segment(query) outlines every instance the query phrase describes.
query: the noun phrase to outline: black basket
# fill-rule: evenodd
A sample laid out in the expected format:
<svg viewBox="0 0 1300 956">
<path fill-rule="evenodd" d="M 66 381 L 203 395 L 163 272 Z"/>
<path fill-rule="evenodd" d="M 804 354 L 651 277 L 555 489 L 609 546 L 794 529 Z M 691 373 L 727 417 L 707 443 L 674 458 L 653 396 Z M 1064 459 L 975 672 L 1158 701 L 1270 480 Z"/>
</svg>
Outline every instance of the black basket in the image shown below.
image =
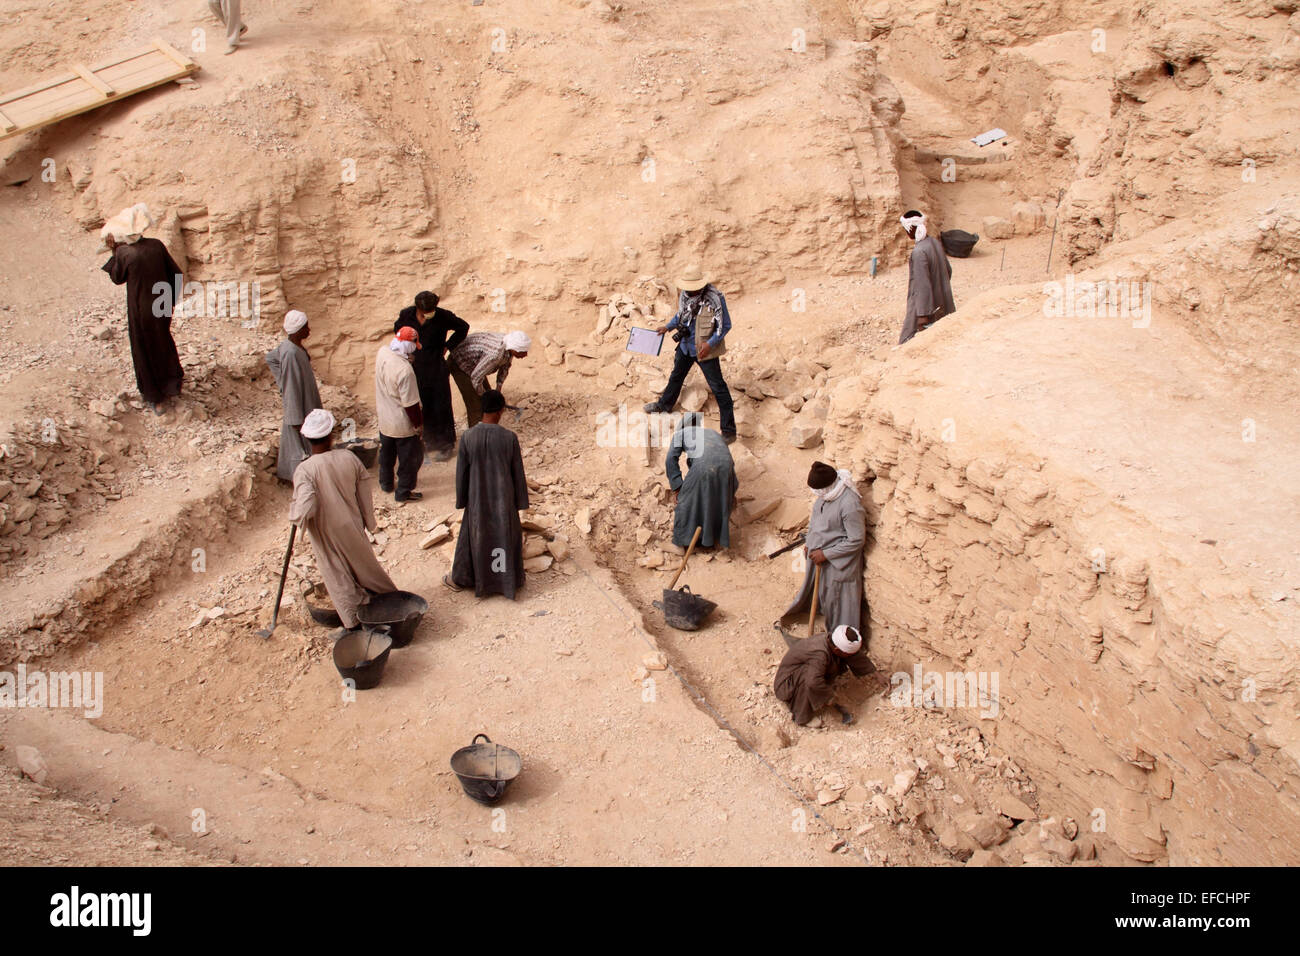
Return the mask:
<svg viewBox="0 0 1300 956">
<path fill-rule="evenodd" d="M 692 593 L 689 586 L 684 586 L 679 590 L 664 589 L 662 607 L 666 623 L 675 629 L 689 631 L 697 630 L 717 606 L 715 603 Z"/>
<path fill-rule="evenodd" d="M 377 460 L 379 449 L 379 443 L 373 439 L 366 439 L 356 438 L 341 443 L 339 447 L 349 450 L 358 458 L 367 469 L 373 468 Z"/>
<path fill-rule="evenodd" d="M 371 689 L 379 684 L 392 647 L 392 641 L 385 628 L 375 628 L 372 632 L 363 629 L 350 633 L 336 642 L 333 649 L 333 657 L 336 668 L 343 679 L 353 680 L 356 689 Z"/>
<path fill-rule="evenodd" d="M 475 736 L 470 746 L 459 749 L 453 755 L 450 762 L 451 768 L 459 780 L 466 795 L 480 804 L 491 805 L 497 802 L 504 794 L 509 785 L 522 770 L 522 762 L 519 754 L 510 748 L 492 743 L 486 734 L 480 733 Z M 485 743 L 480 744 L 480 737 Z"/>
<path fill-rule="evenodd" d="M 965 258 L 969 257 L 973 248 L 979 239 L 979 235 L 959 230 L 947 230 L 940 233 L 941 243 L 947 255 L 956 258 Z"/>
<path fill-rule="evenodd" d="M 404 647 L 410 643 L 423 616 L 428 610 L 428 601 L 417 594 L 400 590 L 371 597 L 369 602 L 359 607 L 356 614 L 363 625 L 387 625 L 394 647 Z"/>
</svg>

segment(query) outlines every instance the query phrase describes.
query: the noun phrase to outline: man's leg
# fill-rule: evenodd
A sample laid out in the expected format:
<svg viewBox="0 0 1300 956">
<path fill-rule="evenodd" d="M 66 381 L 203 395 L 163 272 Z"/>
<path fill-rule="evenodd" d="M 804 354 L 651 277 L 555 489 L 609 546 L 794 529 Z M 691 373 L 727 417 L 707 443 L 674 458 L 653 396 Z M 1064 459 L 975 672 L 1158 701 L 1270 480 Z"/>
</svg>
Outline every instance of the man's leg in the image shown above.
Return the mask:
<svg viewBox="0 0 1300 956">
<path fill-rule="evenodd" d="M 397 440 L 380 433 L 380 447 L 378 459 L 378 483 L 381 491 L 388 493 L 394 492 L 394 469 L 397 457 Z"/>
<path fill-rule="evenodd" d="M 237 47 L 240 36 L 244 29 L 241 13 L 241 0 L 222 0 L 222 6 L 224 14 L 223 19 L 227 29 L 227 43 L 228 49 Z"/>
<path fill-rule="evenodd" d="M 736 425 L 734 415 L 734 405 L 732 397 L 721 370 L 720 359 L 712 358 L 699 363 L 702 372 L 718 404 L 720 416 L 720 431 L 724 437 L 736 436 Z"/>
<path fill-rule="evenodd" d="M 677 403 L 684 381 L 691 367 L 697 360 L 680 349 L 676 349 L 674 359 L 674 365 L 668 382 L 659 399 L 653 405 L 657 406 L 657 410 L 665 412 L 671 412 Z"/>
<path fill-rule="evenodd" d="M 467 428 L 478 424 L 481 419 L 481 406 L 480 399 L 468 375 L 457 366 L 452 363 L 451 370 L 466 409 Z"/>
<path fill-rule="evenodd" d="M 395 499 L 400 502 L 411 498 L 415 489 L 418 474 L 424 455 L 421 439 L 415 435 L 395 440 L 398 460 Z"/>
<path fill-rule="evenodd" d="M 207 4 L 212 14 L 224 24 L 225 20 L 224 12 L 222 8 L 221 0 L 207 0 Z"/>
</svg>

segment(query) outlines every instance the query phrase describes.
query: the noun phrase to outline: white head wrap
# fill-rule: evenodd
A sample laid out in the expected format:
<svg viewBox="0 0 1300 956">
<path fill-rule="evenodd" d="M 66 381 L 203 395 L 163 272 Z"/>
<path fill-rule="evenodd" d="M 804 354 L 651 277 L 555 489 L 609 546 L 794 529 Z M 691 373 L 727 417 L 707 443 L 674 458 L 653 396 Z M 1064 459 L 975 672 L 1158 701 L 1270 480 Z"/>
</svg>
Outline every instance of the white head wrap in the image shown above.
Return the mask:
<svg viewBox="0 0 1300 956">
<path fill-rule="evenodd" d="M 297 310 L 291 310 L 286 314 L 283 325 L 285 333 L 291 335 L 299 331 L 308 324 L 308 317 L 304 312 Z"/>
<path fill-rule="evenodd" d="M 507 350 L 514 352 L 526 353 L 530 350 L 531 340 L 529 336 L 523 332 L 516 330 L 507 334 L 504 339 L 504 343 Z"/>
<path fill-rule="evenodd" d="M 829 502 L 835 500 L 847 490 L 860 498 L 860 494 L 854 486 L 851 473 L 848 469 L 837 469 L 837 480 L 827 487 L 819 489 L 813 489 L 815 497 Z"/>
<path fill-rule="evenodd" d="M 838 625 L 831 636 L 832 642 L 837 649 L 846 654 L 856 653 L 862 646 L 862 639 L 859 630 L 847 625 Z"/>
<path fill-rule="evenodd" d="M 926 222 L 926 216 L 922 213 L 917 212 L 910 215 L 905 215 L 900 218 L 900 222 L 905 229 L 910 226 L 915 225 L 916 229 L 913 239 L 918 242 L 927 237 Z"/>
<path fill-rule="evenodd" d="M 418 342 L 402 340 L 395 337 L 388 348 L 393 351 L 398 353 L 408 358 L 413 355 L 418 348 Z"/>
<path fill-rule="evenodd" d="M 320 440 L 331 434 L 335 426 L 334 416 L 327 410 L 318 408 L 309 413 L 301 426 L 300 431 L 304 438 L 311 440 Z"/>
<path fill-rule="evenodd" d="M 139 203 L 123 210 L 106 221 L 100 232 L 101 239 L 112 236 L 115 242 L 132 244 L 138 241 L 142 235 L 154 222 L 145 203 Z"/>
</svg>

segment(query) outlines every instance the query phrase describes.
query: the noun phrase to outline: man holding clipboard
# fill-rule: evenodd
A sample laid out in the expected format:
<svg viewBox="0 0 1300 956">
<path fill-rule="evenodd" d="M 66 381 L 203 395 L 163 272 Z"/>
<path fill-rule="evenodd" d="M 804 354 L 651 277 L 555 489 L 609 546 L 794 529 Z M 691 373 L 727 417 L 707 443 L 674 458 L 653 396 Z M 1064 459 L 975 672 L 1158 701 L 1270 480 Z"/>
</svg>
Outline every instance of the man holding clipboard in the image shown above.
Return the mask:
<svg viewBox="0 0 1300 956">
<path fill-rule="evenodd" d="M 676 404 L 685 379 L 692 365 L 698 364 L 719 407 L 721 435 L 729 445 L 736 439 L 736 428 L 732 398 L 722 373 L 719 358 L 725 351 L 725 338 L 732 325 L 724 298 L 698 266 L 692 266 L 684 277 L 678 279 L 679 299 L 677 312 L 669 322 L 655 331 L 660 337 L 670 331 L 678 330 L 674 337 L 678 344 L 674 354 L 674 366 L 667 385 L 660 398 L 644 407 L 645 413 L 670 413 Z"/>
</svg>

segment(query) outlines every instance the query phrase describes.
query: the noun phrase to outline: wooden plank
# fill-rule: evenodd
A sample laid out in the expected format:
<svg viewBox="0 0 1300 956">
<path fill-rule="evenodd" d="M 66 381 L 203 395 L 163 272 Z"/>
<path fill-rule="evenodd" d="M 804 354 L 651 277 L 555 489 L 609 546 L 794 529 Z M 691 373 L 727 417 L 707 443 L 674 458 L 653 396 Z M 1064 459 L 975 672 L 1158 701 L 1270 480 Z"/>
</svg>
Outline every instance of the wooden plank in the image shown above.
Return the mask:
<svg viewBox="0 0 1300 956">
<path fill-rule="evenodd" d="M 58 73 L 42 82 L 0 98 L 0 105 L 5 105 L 4 121 L 0 126 L 0 140 L 53 123 L 189 75 L 197 71 L 199 66 L 159 39 L 155 39 L 152 45 L 123 56 L 117 56 L 91 68 L 81 63 L 74 64 L 72 73 Z"/>
<path fill-rule="evenodd" d="M 70 68 L 87 83 L 100 92 L 103 96 L 108 97 L 112 96 L 116 93 L 113 88 L 104 82 L 83 64 L 79 63 L 73 63 Z"/>
<path fill-rule="evenodd" d="M 17 128 L 15 123 L 11 121 L 7 115 L 2 111 L 0 111 L 0 129 L 2 129 L 6 132 Z"/>
<path fill-rule="evenodd" d="M 188 67 L 188 72 L 196 72 L 199 66 L 169 46 L 170 55 L 156 44 L 164 42 L 156 39 L 153 45 L 136 50 L 131 53 L 107 60 L 91 68 L 92 72 L 98 73 L 144 57 L 154 57 L 156 53 L 161 53 L 177 65 Z M 43 91 L 79 78 L 76 73 L 60 73 L 51 76 L 31 86 L 23 88 L 0 97 L 0 105 Z"/>
<path fill-rule="evenodd" d="M 193 67 L 195 64 L 172 47 L 159 37 L 155 37 L 152 41 L 155 47 L 167 57 L 175 62 L 178 67 L 185 68 Z"/>
<path fill-rule="evenodd" d="M 6 95 L 0 98 L 0 106 L 18 99 L 25 98 L 53 87 L 79 78 L 73 73 L 60 73 L 42 83 L 27 87 Z"/>
</svg>

